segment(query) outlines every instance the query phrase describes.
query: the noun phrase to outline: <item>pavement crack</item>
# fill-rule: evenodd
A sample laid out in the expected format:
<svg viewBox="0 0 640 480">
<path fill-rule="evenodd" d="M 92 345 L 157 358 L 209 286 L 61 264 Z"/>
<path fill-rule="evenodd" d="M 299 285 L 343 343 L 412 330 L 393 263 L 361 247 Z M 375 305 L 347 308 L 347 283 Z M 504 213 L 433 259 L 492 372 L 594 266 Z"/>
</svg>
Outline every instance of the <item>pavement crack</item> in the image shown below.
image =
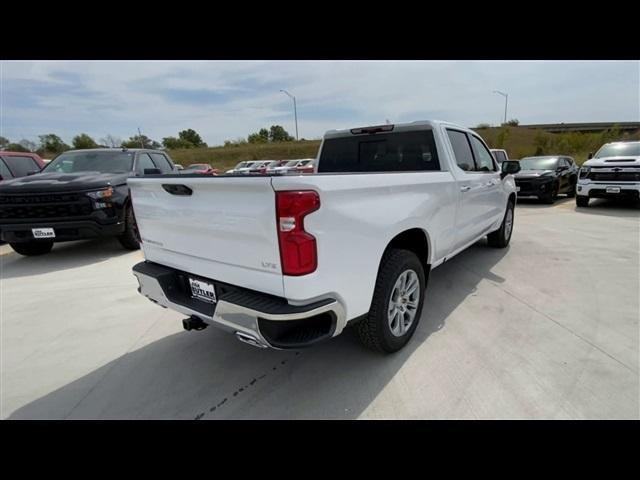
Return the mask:
<svg viewBox="0 0 640 480">
<path fill-rule="evenodd" d="M 206 413 L 213 413 L 221 407 L 231 399 L 236 398 L 242 393 L 246 391 L 268 376 L 268 373 L 264 373 L 259 376 L 254 377 L 249 383 L 238 388 L 229 396 L 225 397 L 222 401 L 195 415 L 194 420 L 199 420 L 203 418 Z M 281 366 L 286 365 L 290 359 L 285 359 L 280 361 L 275 365 L 271 369 L 272 372 L 278 370 L 278 365 Z M 301 352 L 296 351 L 294 356 L 298 356 Z"/>
</svg>

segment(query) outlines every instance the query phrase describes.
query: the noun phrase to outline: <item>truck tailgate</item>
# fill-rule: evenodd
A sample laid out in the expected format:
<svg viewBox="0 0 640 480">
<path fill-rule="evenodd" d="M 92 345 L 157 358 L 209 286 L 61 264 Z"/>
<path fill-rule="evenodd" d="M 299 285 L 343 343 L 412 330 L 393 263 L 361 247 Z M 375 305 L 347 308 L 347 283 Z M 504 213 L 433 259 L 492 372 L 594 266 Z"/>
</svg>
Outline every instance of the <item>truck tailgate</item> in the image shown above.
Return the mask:
<svg viewBox="0 0 640 480">
<path fill-rule="evenodd" d="M 146 260 L 175 268 L 223 282 L 280 296 L 284 296 L 276 225 L 275 194 L 269 177 L 236 178 L 232 177 L 189 177 L 185 175 L 178 177 L 129 178 L 132 200 Z"/>
</svg>

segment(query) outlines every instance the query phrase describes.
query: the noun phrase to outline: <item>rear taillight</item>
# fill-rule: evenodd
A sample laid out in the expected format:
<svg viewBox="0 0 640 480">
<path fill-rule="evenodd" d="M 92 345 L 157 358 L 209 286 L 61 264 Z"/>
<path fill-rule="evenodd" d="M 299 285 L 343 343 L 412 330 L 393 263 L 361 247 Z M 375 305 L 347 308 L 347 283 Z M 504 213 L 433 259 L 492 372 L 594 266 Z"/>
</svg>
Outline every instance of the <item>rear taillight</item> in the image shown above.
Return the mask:
<svg viewBox="0 0 640 480">
<path fill-rule="evenodd" d="M 304 217 L 320 208 L 320 196 L 314 191 L 278 191 L 276 195 L 276 215 L 282 271 L 284 275 L 298 276 L 311 273 L 317 269 L 317 258 L 316 239 L 304 230 Z"/>
</svg>

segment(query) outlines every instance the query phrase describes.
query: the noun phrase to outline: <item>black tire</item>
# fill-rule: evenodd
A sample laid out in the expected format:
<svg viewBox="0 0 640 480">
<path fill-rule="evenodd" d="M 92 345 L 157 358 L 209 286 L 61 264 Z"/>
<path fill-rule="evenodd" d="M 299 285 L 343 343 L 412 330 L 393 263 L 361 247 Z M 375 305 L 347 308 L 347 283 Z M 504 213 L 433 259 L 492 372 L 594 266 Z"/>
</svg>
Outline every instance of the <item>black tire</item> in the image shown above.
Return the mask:
<svg viewBox="0 0 640 480">
<path fill-rule="evenodd" d="M 376 351 L 388 353 L 396 352 L 405 346 L 413 335 L 419 322 L 424 302 L 424 297 L 426 286 L 425 272 L 419 258 L 411 251 L 399 249 L 392 249 L 387 251 L 383 257 L 377 279 L 372 302 L 370 310 L 366 317 L 355 325 L 361 342 L 367 347 Z M 388 316 L 389 306 L 396 282 L 403 273 L 408 270 L 413 270 L 419 279 L 419 289 L 420 295 L 416 311 L 413 321 L 404 334 L 396 337 L 392 332 Z"/>
<path fill-rule="evenodd" d="M 588 207 L 589 205 L 589 197 L 587 196 L 581 195 L 577 195 L 576 198 L 576 203 L 577 207 Z"/>
<path fill-rule="evenodd" d="M 515 215 L 514 214 L 514 202 L 509 201 L 500 228 L 497 230 L 488 234 L 487 237 L 489 246 L 495 248 L 504 248 L 508 246 L 512 234 Z M 511 215 L 511 224 L 510 228 L 506 227 L 508 223 L 507 218 L 510 211 Z"/>
<path fill-rule="evenodd" d="M 138 250 L 140 247 L 140 240 L 134 213 L 132 208 L 130 205 L 126 207 L 125 216 L 125 232 L 118 237 L 120 242 L 123 247 L 129 250 Z"/>
<path fill-rule="evenodd" d="M 559 188 L 558 184 L 554 183 L 549 194 L 542 199 L 544 203 L 549 204 L 554 204 L 557 199 L 557 197 L 559 192 Z"/>
<path fill-rule="evenodd" d="M 36 256 L 46 254 L 51 251 L 53 246 L 53 242 L 49 241 L 33 241 L 35 242 L 14 243 L 10 243 L 11 248 L 17 253 L 21 255 L 28 256 Z"/>
<path fill-rule="evenodd" d="M 576 196 L 577 180 L 572 178 L 571 180 L 570 180 L 572 184 L 568 192 L 567 193 L 567 197 L 570 198 Z"/>
</svg>

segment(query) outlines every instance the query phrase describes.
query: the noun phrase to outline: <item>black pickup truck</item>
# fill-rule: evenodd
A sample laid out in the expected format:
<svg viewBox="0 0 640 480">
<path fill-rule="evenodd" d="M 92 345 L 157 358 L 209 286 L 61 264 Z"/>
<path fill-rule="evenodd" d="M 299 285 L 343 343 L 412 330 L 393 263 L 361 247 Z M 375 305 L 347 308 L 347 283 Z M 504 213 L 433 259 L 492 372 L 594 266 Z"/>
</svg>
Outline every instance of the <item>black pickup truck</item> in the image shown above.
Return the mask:
<svg viewBox="0 0 640 480">
<path fill-rule="evenodd" d="M 24 255 L 40 255 L 50 252 L 54 243 L 105 236 L 117 236 L 124 248 L 134 250 L 140 248 L 139 236 L 131 204 L 127 178 L 152 173 L 178 173 L 169 156 L 164 151 L 141 149 L 91 149 L 65 152 L 54 159 L 39 172 L 28 176 L 2 182 L 0 186 L 0 238 L 7 243 L 18 253 Z"/>
</svg>

